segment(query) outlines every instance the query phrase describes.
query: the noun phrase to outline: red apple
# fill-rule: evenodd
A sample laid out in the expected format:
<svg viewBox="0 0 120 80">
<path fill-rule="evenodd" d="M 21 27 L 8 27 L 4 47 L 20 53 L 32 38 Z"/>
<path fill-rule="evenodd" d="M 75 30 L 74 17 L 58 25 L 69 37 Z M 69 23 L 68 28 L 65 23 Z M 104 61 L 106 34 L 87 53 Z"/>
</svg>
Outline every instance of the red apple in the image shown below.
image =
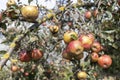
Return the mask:
<svg viewBox="0 0 120 80">
<path fill-rule="evenodd" d="M 42 58 L 43 54 L 39 49 L 33 49 L 32 52 L 31 56 L 33 60 L 38 60 Z"/>
<path fill-rule="evenodd" d="M 2 13 L 0 11 L 0 23 L 2 20 Z"/>
<path fill-rule="evenodd" d="M 30 53 L 26 53 L 28 52 L 24 50 L 19 53 L 19 57 L 20 61 L 25 62 L 29 62 L 31 59 Z"/>
<path fill-rule="evenodd" d="M 98 14 L 98 9 L 95 9 L 93 13 L 93 14 L 95 18 Z"/>
<path fill-rule="evenodd" d="M 18 71 L 18 67 L 14 65 L 12 65 L 11 70 L 11 71 L 15 72 Z"/>
<path fill-rule="evenodd" d="M 85 17 L 88 19 L 90 19 L 92 15 L 90 11 L 86 11 L 88 12 L 85 12 Z"/>
<path fill-rule="evenodd" d="M 89 35 L 81 35 L 79 38 L 79 40 L 82 44 L 85 49 L 90 49 L 91 46 L 94 40 L 94 36 L 91 34 L 87 34 Z"/>
<path fill-rule="evenodd" d="M 118 4 L 120 7 L 120 0 L 118 0 Z"/>
<path fill-rule="evenodd" d="M 72 41 L 68 44 L 67 49 L 67 53 L 68 51 L 71 55 L 75 56 L 81 54 L 83 52 L 84 48 L 79 40 L 75 40 L 73 41 Z"/>
<path fill-rule="evenodd" d="M 102 55 L 98 60 L 98 64 L 103 68 L 109 68 L 111 66 L 112 62 L 112 60 L 110 56 L 108 55 Z"/>
<path fill-rule="evenodd" d="M 97 62 L 99 57 L 98 53 L 94 52 L 91 54 L 91 58 L 93 62 Z"/>
<path fill-rule="evenodd" d="M 91 47 L 91 48 L 93 52 L 97 52 L 101 51 L 102 46 L 101 45 L 99 42 L 94 42 Z"/>
</svg>

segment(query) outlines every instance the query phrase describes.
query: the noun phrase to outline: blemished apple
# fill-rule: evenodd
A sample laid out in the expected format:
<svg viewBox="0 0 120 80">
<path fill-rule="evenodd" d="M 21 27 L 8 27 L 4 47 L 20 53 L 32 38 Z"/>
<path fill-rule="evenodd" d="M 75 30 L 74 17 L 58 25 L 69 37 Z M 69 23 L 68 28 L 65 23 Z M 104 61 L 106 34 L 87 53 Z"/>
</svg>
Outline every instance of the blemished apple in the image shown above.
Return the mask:
<svg viewBox="0 0 120 80">
<path fill-rule="evenodd" d="M 90 49 L 92 44 L 94 41 L 94 36 L 91 34 L 87 34 L 89 35 L 80 35 L 79 40 L 82 44 L 85 49 Z"/>
<path fill-rule="evenodd" d="M 92 44 L 91 48 L 93 52 L 100 52 L 102 49 L 102 47 L 100 43 L 96 41 Z"/>
<path fill-rule="evenodd" d="M 94 52 L 92 52 L 91 57 L 92 62 L 97 62 L 99 57 L 98 53 Z"/>
<path fill-rule="evenodd" d="M 64 59 L 71 60 L 72 59 L 72 55 L 71 57 L 70 55 L 65 49 L 62 54 L 62 56 Z"/>
<path fill-rule="evenodd" d="M 84 48 L 79 40 L 73 40 L 75 41 L 71 41 L 68 45 L 67 48 L 67 52 L 68 52 L 72 55 L 74 56 L 79 55 L 83 52 Z"/>
<path fill-rule="evenodd" d="M 108 55 L 102 55 L 100 58 L 99 56 L 98 63 L 102 68 L 109 68 L 111 66 L 112 62 L 112 58 Z"/>
<path fill-rule="evenodd" d="M 39 13 L 38 8 L 37 6 L 27 5 L 28 6 L 23 6 L 21 9 L 21 11 L 23 18 L 27 20 L 28 21 L 35 21 L 37 18 Z"/>
</svg>

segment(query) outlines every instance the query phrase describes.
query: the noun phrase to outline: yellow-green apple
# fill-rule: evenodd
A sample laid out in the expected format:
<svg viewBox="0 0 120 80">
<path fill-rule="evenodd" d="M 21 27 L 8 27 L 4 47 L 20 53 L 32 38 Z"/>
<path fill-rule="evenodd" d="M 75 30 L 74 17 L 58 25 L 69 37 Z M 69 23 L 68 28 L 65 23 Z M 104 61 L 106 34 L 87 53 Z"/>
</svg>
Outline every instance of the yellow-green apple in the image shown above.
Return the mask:
<svg viewBox="0 0 120 80">
<path fill-rule="evenodd" d="M 78 34 L 76 32 L 72 31 L 68 31 L 64 33 L 63 38 L 65 43 L 68 43 L 74 40 L 74 38 L 78 38 Z"/>
</svg>

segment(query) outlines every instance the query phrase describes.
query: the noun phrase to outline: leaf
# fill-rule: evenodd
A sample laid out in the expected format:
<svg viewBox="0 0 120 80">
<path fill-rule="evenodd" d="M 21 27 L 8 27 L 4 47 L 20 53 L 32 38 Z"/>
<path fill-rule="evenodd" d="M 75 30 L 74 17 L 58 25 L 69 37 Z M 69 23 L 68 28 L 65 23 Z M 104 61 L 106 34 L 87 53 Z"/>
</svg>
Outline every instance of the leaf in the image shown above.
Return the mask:
<svg viewBox="0 0 120 80">
<path fill-rule="evenodd" d="M 28 0 L 29 5 L 33 0 Z"/>
<path fill-rule="evenodd" d="M 5 30 L 7 29 L 7 27 L 5 23 L 0 23 L 0 28 L 1 28 Z"/>
<path fill-rule="evenodd" d="M 7 53 L 5 54 L 4 54 L 2 58 L 7 59 L 8 59 L 10 55 Z"/>
<path fill-rule="evenodd" d="M 110 34 L 116 32 L 116 30 L 110 30 L 108 31 L 103 31 L 103 33 L 107 33 Z"/>
<path fill-rule="evenodd" d="M 71 35 L 71 37 L 73 40 L 77 40 L 78 37 L 74 36 L 76 35 Z"/>
</svg>

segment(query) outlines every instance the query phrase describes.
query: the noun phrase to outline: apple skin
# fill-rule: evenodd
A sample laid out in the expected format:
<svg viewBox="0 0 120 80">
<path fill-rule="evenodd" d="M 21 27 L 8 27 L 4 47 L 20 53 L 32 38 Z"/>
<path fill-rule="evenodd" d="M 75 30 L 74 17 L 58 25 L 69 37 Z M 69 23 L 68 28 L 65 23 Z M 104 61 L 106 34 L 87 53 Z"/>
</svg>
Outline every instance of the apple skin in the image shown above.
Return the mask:
<svg viewBox="0 0 120 80">
<path fill-rule="evenodd" d="M 6 3 L 7 7 L 8 7 L 16 5 L 16 4 L 15 0 L 8 0 L 7 5 Z"/>
<path fill-rule="evenodd" d="M 93 43 L 91 47 L 92 51 L 95 52 L 100 52 L 102 49 L 102 47 L 100 43 L 96 41 L 94 42 Z"/>
<path fill-rule="evenodd" d="M 90 19 L 92 15 L 90 11 L 86 11 L 85 13 L 85 17 L 88 19 Z"/>
<path fill-rule="evenodd" d="M 97 17 L 98 13 L 98 9 L 95 9 L 93 12 L 94 17 Z"/>
<path fill-rule="evenodd" d="M 21 62 L 29 62 L 31 60 L 31 56 L 28 52 L 27 54 L 27 51 L 24 50 L 19 53 L 19 58 Z"/>
<path fill-rule="evenodd" d="M 82 53 L 84 49 L 84 48 L 79 40 L 73 40 L 75 41 L 71 41 L 68 45 L 66 51 L 67 49 L 67 53 L 68 51 L 72 56 L 76 56 Z"/>
<path fill-rule="evenodd" d="M 120 7 L 120 0 L 118 0 L 118 4 Z"/>
<path fill-rule="evenodd" d="M 79 40 L 82 44 L 85 49 L 90 49 L 92 44 L 94 41 L 94 36 L 91 34 L 87 34 L 89 35 L 80 35 Z"/>
<path fill-rule="evenodd" d="M 43 53 L 38 49 L 33 49 L 31 54 L 31 58 L 34 60 L 38 60 L 42 58 L 43 57 Z"/>
<path fill-rule="evenodd" d="M 99 57 L 98 53 L 94 52 L 92 52 L 91 56 L 92 62 L 97 62 L 99 58 Z"/>
<path fill-rule="evenodd" d="M 0 11 L 0 23 L 2 20 L 2 13 Z"/>
<path fill-rule="evenodd" d="M 112 60 L 110 56 L 108 55 L 102 55 L 100 58 L 99 56 L 98 63 L 102 68 L 109 68 L 111 65 L 112 64 Z"/>
<path fill-rule="evenodd" d="M 68 31 L 64 33 L 63 38 L 65 43 L 68 43 L 74 40 L 73 38 L 72 40 L 72 35 L 76 37 L 77 38 L 78 38 L 78 34 L 76 32 L 72 31 Z"/>
<path fill-rule="evenodd" d="M 77 73 L 77 77 L 79 80 L 84 79 L 88 78 L 87 77 L 87 73 L 83 71 L 81 71 Z"/>
<path fill-rule="evenodd" d="M 63 58 L 68 60 L 72 60 L 72 58 L 69 53 L 65 50 L 64 50 L 62 54 L 62 56 Z"/>
<path fill-rule="evenodd" d="M 50 26 L 49 27 L 50 31 L 54 34 L 58 32 L 59 30 L 59 26 L 56 25 L 52 26 L 54 25 Z"/>
<path fill-rule="evenodd" d="M 28 21 L 35 21 L 37 19 L 39 12 L 37 6 L 27 5 L 28 6 L 23 6 L 21 9 L 22 17 L 23 15 L 24 19 L 26 19 Z"/>
<path fill-rule="evenodd" d="M 12 65 L 11 70 L 13 72 L 14 72 L 18 71 L 18 67 L 14 65 Z"/>
</svg>

